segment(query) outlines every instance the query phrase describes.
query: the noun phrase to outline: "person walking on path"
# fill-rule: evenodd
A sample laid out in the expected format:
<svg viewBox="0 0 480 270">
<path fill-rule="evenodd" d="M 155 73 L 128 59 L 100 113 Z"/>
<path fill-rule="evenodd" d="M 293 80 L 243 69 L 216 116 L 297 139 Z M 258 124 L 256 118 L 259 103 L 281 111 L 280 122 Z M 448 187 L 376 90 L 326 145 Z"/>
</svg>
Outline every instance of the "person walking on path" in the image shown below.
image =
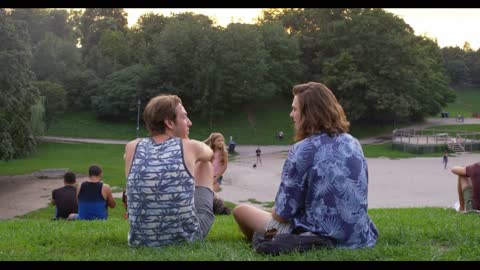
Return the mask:
<svg viewBox="0 0 480 270">
<path fill-rule="evenodd" d="M 443 160 L 444 168 L 445 170 L 448 162 L 448 152 L 446 149 L 443 154 Z"/>
<path fill-rule="evenodd" d="M 256 150 L 256 163 L 254 163 L 258 166 L 259 164 L 262 165 L 261 152 L 261 150 L 259 146 L 258 146 Z"/>
</svg>

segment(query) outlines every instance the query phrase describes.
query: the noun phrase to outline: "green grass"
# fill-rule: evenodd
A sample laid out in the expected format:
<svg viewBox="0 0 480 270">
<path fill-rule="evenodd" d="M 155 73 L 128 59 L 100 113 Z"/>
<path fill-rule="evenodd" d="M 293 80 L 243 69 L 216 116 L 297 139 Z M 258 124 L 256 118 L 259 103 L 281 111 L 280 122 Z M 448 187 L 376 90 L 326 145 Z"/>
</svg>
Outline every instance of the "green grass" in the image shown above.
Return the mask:
<svg viewBox="0 0 480 270">
<path fill-rule="evenodd" d="M 267 102 L 263 102 L 256 105 L 257 109 L 253 111 L 253 126 L 249 121 L 245 110 L 239 109 L 220 117 L 214 121 L 212 129 L 210 128 L 207 119 L 202 119 L 199 115 L 191 114 L 189 116 L 193 123 L 190 133 L 191 138 L 199 140 L 203 140 L 207 138 L 211 132 L 220 132 L 225 136 L 227 143 L 231 135 L 237 144 L 264 145 L 271 145 L 292 144 L 294 135 L 292 122 L 289 116 L 291 108 L 291 100 L 287 98 L 277 97 Z M 58 117 L 58 119 L 50 126 L 45 135 L 56 136 L 131 140 L 136 138 L 136 122 L 129 121 L 121 122 L 111 122 L 98 120 L 93 112 L 66 112 Z M 394 129 L 392 124 L 385 125 L 367 124 L 352 124 L 350 133 L 354 136 L 359 139 L 371 136 L 390 133 Z M 280 140 L 276 139 L 275 134 L 280 130 L 284 131 L 284 139 Z M 148 136 L 143 124 L 140 129 L 140 137 Z M 403 127 L 400 123 L 396 128 Z"/>
<path fill-rule="evenodd" d="M 103 170 L 104 182 L 112 186 L 117 186 L 124 187 L 125 185 L 123 152 L 124 153 L 125 146 L 121 145 L 93 144 L 79 143 L 40 143 L 36 153 L 27 158 L 8 161 L 0 161 L 0 175 L 12 175 L 29 174 L 41 169 L 54 168 L 68 168 L 77 174 L 88 175 L 88 167 L 93 164 L 97 164 L 101 166 Z"/>
<path fill-rule="evenodd" d="M 429 153 L 417 154 L 405 152 L 398 150 L 392 149 L 392 143 L 384 143 L 382 144 L 375 144 L 361 145 L 364 152 L 365 157 L 370 158 L 374 158 L 385 157 L 395 159 L 403 158 L 424 157 L 437 157 L 442 156 L 443 152 L 441 151 Z"/>
<path fill-rule="evenodd" d="M 461 125 L 445 125 L 433 126 L 426 129 L 429 130 L 433 130 L 431 129 L 438 130 L 444 130 L 448 131 L 450 137 L 456 137 L 457 132 L 480 132 L 480 124 L 463 124 Z"/>
<path fill-rule="evenodd" d="M 477 214 L 458 214 L 453 209 L 433 208 L 382 209 L 370 209 L 369 214 L 380 232 L 376 247 L 354 250 L 344 249 L 322 250 L 287 254 L 274 257 L 257 254 L 244 239 L 232 216 L 217 216 L 210 232 L 205 241 L 171 246 L 164 248 L 130 248 L 127 243 L 128 223 L 123 217 L 123 210 L 120 206 L 110 212 L 108 221 L 51 221 L 50 218 L 53 213 L 53 207 L 49 206 L 19 219 L 0 221 L 0 261 L 14 260 L 19 261 L 69 261 L 73 260 L 84 261 L 188 261 L 195 260 L 208 261 L 212 260 L 227 261 L 387 261 L 443 261 L 452 260 L 457 261 L 478 260 L 480 256 L 480 249 L 475 248 L 480 241 L 480 233 Z"/>
<path fill-rule="evenodd" d="M 473 113 L 480 113 L 480 88 L 460 88 L 456 89 L 457 99 L 452 103 L 448 104 L 447 108 L 444 109 L 444 111 L 448 111 L 450 117 L 454 117 L 457 115 L 462 114 L 466 117 L 471 117 Z"/>
<path fill-rule="evenodd" d="M 89 138 L 119 139 L 126 140 L 132 140 L 136 138 L 136 121 L 114 122 L 98 120 L 93 112 L 66 112 L 61 114 L 55 122 L 51 124 L 45 135 L 50 136 L 82 137 Z M 146 130 L 141 126 L 140 132 L 141 130 L 140 136 L 146 136 L 147 134 Z"/>
</svg>

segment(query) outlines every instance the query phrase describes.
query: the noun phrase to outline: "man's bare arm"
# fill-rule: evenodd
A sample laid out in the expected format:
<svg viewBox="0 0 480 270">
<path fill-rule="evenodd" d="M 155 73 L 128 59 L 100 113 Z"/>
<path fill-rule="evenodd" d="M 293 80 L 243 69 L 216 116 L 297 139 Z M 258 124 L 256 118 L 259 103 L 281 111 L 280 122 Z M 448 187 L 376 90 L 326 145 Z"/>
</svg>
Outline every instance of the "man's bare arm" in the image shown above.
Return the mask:
<svg viewBox="0 0 480 270">
<path fill-rule="evenodd" d="M 201 162 L 212 161 L 213 155 L 213 150 L 204 143 L 199 141 L 194 140 L 190 140 L 190 144 L 191 142 L 194 146 L 194 147 L 196 154 L 196 162 L 199 161 Z"/>
<path fill-rule="evenodd" d="M 127 178 L 130 171 L 130 169 L 132 162 L 136 146 L 140 140 L 139 138 L 128 143 L 127 144 L 125 147 L 125 177 Z"/>
<path fill-rule="evenodd" d="M 110 186 L 106 184 L 104 184 L 102 188 L 102 194 L 106 200 L 108 207 L 113 208 L 116 206 L 116 203 L 113 197 L 113 196 Z"/>
<path fill-rule="evenodd" d="M 455 166 L 451 169 L 452 173 L 453 173 L 460 176 L 466 176 L 466 167 L 459 166 Z"/>
</svg>

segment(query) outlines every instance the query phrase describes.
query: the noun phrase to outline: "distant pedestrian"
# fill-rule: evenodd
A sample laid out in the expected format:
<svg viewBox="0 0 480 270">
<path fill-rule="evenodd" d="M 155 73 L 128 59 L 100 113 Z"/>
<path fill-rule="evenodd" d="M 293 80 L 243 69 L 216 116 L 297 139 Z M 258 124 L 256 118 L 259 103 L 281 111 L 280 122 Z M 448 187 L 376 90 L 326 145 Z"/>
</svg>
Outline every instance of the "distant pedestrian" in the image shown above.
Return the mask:
<svg viewBox="0 0 480 270">
<path fill-rule="evenodd" d="M 443 154 L 443 160 L 444 168 L 445 170 L 448 162 L 448 152 L 446 149 Z"/>
<path fill-rule="evenodd" d="M 284 132 L 283 131 L 279 131 L 278 134 L 278 139 L 281 140 L 282 140 L 284 136 Z"/>
<path fill-rule="evenodd" d="M 256 163 L 255 163 L 258 167 L 258 164 L 262 165 L 261 152 L 261 151 L 260 147 L 257 147 L 256 152 Z"/>
<path fill-rule="evenodd" d="M 230 136 L 230 139 L 228 143 L 228 153 L 230 154 L 234 154 L 235 150 L 236 143 L 235 142 L 234 140 L 233 142 L 233 138 L 234 137 Z"/>
</svg>

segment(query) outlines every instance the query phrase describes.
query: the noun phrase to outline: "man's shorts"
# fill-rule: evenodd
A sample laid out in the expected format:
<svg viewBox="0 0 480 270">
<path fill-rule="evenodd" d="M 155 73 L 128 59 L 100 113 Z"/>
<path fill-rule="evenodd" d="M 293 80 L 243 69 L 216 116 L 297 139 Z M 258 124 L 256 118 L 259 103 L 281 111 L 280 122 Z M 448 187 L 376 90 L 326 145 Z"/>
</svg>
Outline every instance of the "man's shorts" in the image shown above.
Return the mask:
<svg viewBox="0 0 480 270">
<path fill-rule="evenodd" d="M 272 218 L 270 218 L 267 222 L 266 226 L 265 227 L 265 232 L 270 231 L 268 230 L 276 229 L 277 232 L 275 233 L 280 234 L 289 234 L 291 233 L 293 229 L 291 223 L 281 223 L 278 221 Z"/>
<path fill-rule="evenodd" d="M 196 215 L 198 219 L 199 223 L 199 235 L 200 239 L 204 239 L 207 235 L 214 221 L 215 217 L 213 211 L 213 201 L 214 195 L 213 191 L 206 187 L 201 186 L 197 186 L 195 189 L 194 199 L 195 203 Z"/>
<path fill-rule="evenodd" d="M 470 187 L 466 187 L 463 191 L 463 194 L 465 207 L 465 211 L 472 211 L 476 210 L 473 206 L 473 190 L 471 186 L 468 186 Z"/>
</svg>

